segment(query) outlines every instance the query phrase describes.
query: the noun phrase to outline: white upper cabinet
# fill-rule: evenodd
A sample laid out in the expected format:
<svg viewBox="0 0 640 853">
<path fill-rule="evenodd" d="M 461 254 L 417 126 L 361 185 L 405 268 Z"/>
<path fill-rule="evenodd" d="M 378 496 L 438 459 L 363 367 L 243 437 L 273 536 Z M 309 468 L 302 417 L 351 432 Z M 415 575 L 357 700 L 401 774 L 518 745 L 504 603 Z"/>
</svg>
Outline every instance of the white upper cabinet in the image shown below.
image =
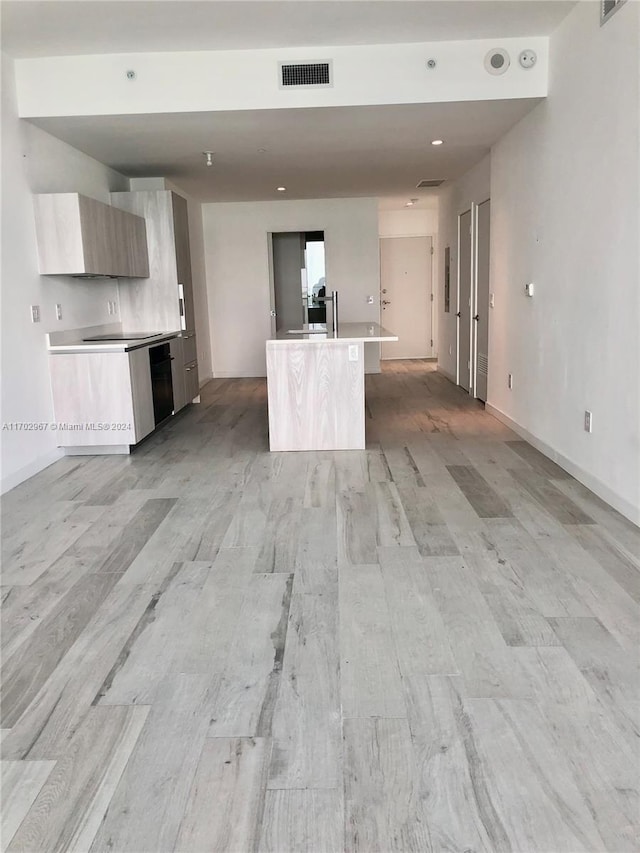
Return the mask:
<svg viewBox="0 0 640 853">
<path fill-rule="evenodd" d="M 36 194 L 34 202 L 40 273 L 46 275 L 99 276 L 146 278 L 150 274 L 145 219 L 141 217 L 76 193 Z"/>
</svg>

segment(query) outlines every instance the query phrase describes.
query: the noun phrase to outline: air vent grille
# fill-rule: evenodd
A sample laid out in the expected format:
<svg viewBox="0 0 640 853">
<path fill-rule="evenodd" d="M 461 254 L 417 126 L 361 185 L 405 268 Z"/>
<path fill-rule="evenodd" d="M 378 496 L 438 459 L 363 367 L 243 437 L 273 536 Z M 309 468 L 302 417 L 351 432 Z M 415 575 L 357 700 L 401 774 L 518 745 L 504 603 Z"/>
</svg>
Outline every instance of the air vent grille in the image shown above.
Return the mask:
<svg viewBox="0 0 640 853">
<path fill-rule="evenodd" d="M 444 183 L 444 179 L 436 179 L 432 180 L 424 179 L 417 184 L 417 188 L 421 188 L 438 187 L 443 183 Z"/>
<path fill-rule="evenodd" d="M 301 64 L 280 64 L 280 87 L 324 87 L 332 85 L 331 76 L 331 63 L 327 61 L 325 62 L 320 62 Z"/>
</svg>

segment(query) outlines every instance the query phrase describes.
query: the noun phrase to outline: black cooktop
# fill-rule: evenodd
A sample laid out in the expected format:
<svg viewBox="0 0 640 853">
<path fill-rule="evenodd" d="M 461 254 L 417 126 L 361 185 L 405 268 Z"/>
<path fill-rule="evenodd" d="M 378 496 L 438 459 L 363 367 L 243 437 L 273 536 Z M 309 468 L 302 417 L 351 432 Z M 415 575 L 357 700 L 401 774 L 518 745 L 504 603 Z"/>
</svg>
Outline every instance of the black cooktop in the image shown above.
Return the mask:
<svg viewBox="0 0 640 853">
<path fill-rule="evenodd" d="M 99 335 L 83 339 L 83 342 L 95 342 L 102 341 L 106 342 L 111 341 L 124 341 L 145 339 L 157 336 L 161 334 L 160 332 L 139 332 L 141 333 L 133 332 L 129 333 L 116 333 Z"/>
</svg>

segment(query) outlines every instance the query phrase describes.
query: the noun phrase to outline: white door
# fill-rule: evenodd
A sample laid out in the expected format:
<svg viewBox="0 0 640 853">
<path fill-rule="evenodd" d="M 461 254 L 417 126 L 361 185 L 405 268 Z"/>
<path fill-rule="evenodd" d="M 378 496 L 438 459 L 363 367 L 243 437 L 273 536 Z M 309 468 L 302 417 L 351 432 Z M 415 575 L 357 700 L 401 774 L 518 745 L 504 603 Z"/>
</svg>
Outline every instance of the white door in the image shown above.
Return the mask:
<svg viewBox="0 0 640 853">
<path fill-rule="evenodd" d="M 459 230 L 459 280 L 457 317 L 458 321 L 458 343 L 457 347 L 458 359 L 458 384 L 466 390 L 470 391 L 471 379 L 471 316 L 472 250 L 472 214 L 470 210 L 459 216 L 458 226 Z"/>
<path fill-rule="evenodd" d="M 381 324 L 400 338 L 397 342 L 382 343 L 381 354 L 382 359 L 419 358 L 429 357 L 433 354 L 432 328 L 432 237 L 390 237 L 380 239 L 381 285 Z"/>
<path fill-rule="evenodd" d="M 474 364 L 475 368 L 474 389 L 474 395 L 486 403 L 488 375 L 488 342 L 490 254 L 490 199 L 478 205 L 476 217 L 476 292 L 474 321 L 475 331 L 475 353 Z"/>
</svg>

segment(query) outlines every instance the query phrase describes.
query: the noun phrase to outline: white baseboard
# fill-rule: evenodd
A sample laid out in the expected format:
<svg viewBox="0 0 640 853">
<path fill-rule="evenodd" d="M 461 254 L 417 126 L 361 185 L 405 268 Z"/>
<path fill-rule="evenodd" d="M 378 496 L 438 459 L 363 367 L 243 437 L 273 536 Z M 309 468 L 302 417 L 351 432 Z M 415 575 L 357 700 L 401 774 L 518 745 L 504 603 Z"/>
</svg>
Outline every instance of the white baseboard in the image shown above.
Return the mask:
<svg viewBox="0 0 640 853">
<path fill-rule="evenodd" d="M 69 456 L 121 455 L 130 455 L 130 445 L 126 444 L 124 445 L 105 445 L 83 446 L 73 446 L 64 448 L 64 455 Z"/>
<path fill-rule="evenodd" d="M 485 411 L 491 414 L 570 474 L 608 504 L 636 525 L 640 526 L 640 509 L 611 490 L 608 486 L 576 464 L 542 440 L 538 438 L 501 411 L 490 404 L 486 402 Z"/>
<path fill-rule="evenodd" d="M 51 465 L 63 457 L 64 454 L 62 449 L 57 449 L 37 459 L 20 469 L 2 478 L 0 482 L 0 493 L 4 494 Z"/>
<path fill-rule="evenodd" d="M 232 379 L 239 378 L 266 378 L 266 373 L 261 374 L 257 374 L 248 372 L 236 372 L 216 371 L 211 378 L 219 379 L 226 378 Z"/>
</svg>

